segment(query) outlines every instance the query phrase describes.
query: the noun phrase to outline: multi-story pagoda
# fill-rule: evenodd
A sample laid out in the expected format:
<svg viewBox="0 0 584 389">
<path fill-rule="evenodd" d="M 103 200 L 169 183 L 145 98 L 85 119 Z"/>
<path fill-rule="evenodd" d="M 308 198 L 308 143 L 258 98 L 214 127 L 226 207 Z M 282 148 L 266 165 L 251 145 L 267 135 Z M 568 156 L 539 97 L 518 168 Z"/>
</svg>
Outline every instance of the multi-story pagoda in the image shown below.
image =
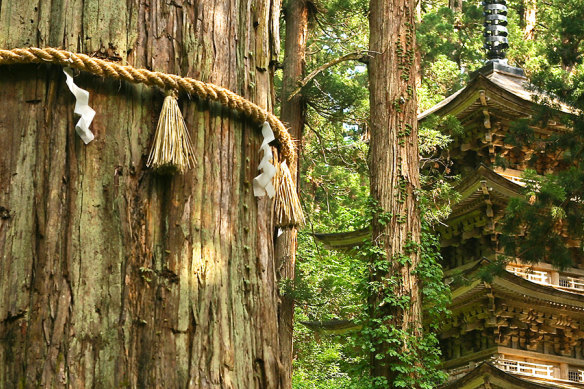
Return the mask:
<svg viewBox="0 0 584 389">
<path fill-rule="evenodd" d="M 478 276 L 479 270 L 500 255 L 498 223 L 510 198 L 522 196 L 522 173 L 534 151 L 506 143 L 505 138 L 511 125 L 521 119 L 528 119 L 539 111 L 522 71 L 499 61 L 491 61 L 472 76 L 467 86 L 419 116 L 421 122 L 431 115 L 454 115 L 464 128 L 462 135 L 455 137 L 449 151 L 455 172 L 463 177 L 457 189 L 461 196 L 449 218 L 439 230 L 445 275 L 452 288 L 452 317 L 445 322 L 440 338 L 444 361 L 442 366 L 451 378 L 444 388 L 509 388 L 584 387 L 584 260 L 561 272 L 547 264 L 527 265 L 514 258 L 508 262 L 507 271 L 487 283 Z M 344 233 L 314 235 L 330 249 L 347 249 L 358 245 L 370 236 L 369 230 Z M 546 127 L 533 127 L 537 137 L 544 138 L 555 132 L 569 130 L 561 125 L 560 116 L 570 114 L 569 107 L 559 106 L 556 120 L 548 120 Z M 535 168 L 541 174 L 552 172 L 558 163 L 552 156 L 541 155 Z M 347 322 L 311 323 L 311 326 L 337 332 L 339 326 L 347 327 Z M 495 166 L 496 157 L 505 158 L 507 169 Z"/>
<path fill-rule="evenodd" d="M 472 389 L 477 388 L 584 388 L 584 259 L 575 257 L 574 267 L 559 271 L 546 262 L 532 265 L 522 263 L 520 258 L 507 258 L 506 271 L 487 282 L 478 277 L 480 269 L 501 254 L 498 226 L 510 198 L 522 196 L 522 174 L 535 151 L 505 142 L 511 125 L 523 119 L 529 121 L 539 110 L 537 97 L 529 86 L 522 70 L 508 65 L 504 58 L 507 43 L 505 0 L 487 0 L 483 3 L 485 8 L 485 37 L 489 60 L 485 66 L 473 74 L 467 86 L 419 116 L 421 122 L 431 115 L 454 115 L 464 127 L 462 135 L 456 136 L 449 150 L 455 172 L 463 176 L 458 188 L 461 197 L 444 226 L 440 228 L 441 248 L 446 279 L 452 289 L 452 316 L 445 323 L 440 336 L 444 362 L 442 368 L 449 373 L 449 380 L 444 388 Z M 315 235 L 330 248 L 341 249 L 357 245 L 369 236 L 368 229 L 351 233 Z M 570 114 L 571 108 L 557 103 L 556 117 L 546 121 L 546 125 L 532 126 L 536 138 L 544 139 L 554 133 L 571 130 L 562 126 L 562 116 Z M 534 169 L 540 174 L 552 173 L 560 164 L 555 155 L 540 154 Z M 497 167 L 501 159 L 505 160 L 505 169 Z"/>
<path fill-rule="evenodd" d="M 444 271 L 452 289 L 452 316 L 443 327 L 440 337 L 444 360 L 443 366 L 451 378 L 444 388 L 507 388 L 584 387 L 584 262 L 575 258 L 574 266 L 561 272 L 546 263 L 526 265 L 518 258 L 507 258 L 506 271 L 489 282 L 483 281 L 478 275 L 480 268 L 500 255 L 498 223 L 510 198 L 522 196 L 522 174 L 535 150 L 510 144 L 505 140 L 511 126 L 521 120 L 529 121 L 539 110 L 537 102 L 542 96 L 534 96 L 521 69 L 509 66 L 503 58 L 506 45 L 505 0 L 488 0 L 484 3 L 486 19 L 486 44 L 490 61 L 472 76 L 467 86 L 418 117 L 423 121 L 430 115 L 454 115 L 464 127 L 463 134 L 456 137 L 450 149 L 454 170 L 464 178 L 458 187 L 461 199 L 453 208 L 452 213 L 440 231 Z M 571 131 L 561 125 L 561 116 L 570 114 L 570 107 L 558 104 L 555 116 L 544 125 L 532 126 L 536 138 L 544 139 L 554 133 Z M 534 169 L 540 174 L 552 173 L 560 164 L 556 155 L 540 154 Z M 496 167 L 495 160 L 503 157 L 505 168 Z"/>
<path fill-rule="evenodd" d="M 421 115 L 418 119 L 423 120 L 430 114 L 456 116 L 464 128 L 464 133 L 456 138 L 450 150 L 454 170 L 464 177 L 458 187 L 461 198 L 440 231 L 444 271 L 452 289 L 452 316 L 444 325 L 440 338 L 444 359 L 443 367 L 451 376 L 446 388 L 507 388 L 584 387 L 584 347 L 584 262 L 576 262 L 573 267 L 560 272 L 549 264 L 526 265 L 518 258 L 508 258 L 507 271 L 486 283 L 477 275 L 482 266 L 495 260 L 500 253 L 498 223 L 510 198 L 522 196 L 522 173 L 534 151 L 507 143 L 505 139 L 511 125 L 521 119 L 530 119 L 538 109 L 521 70 L 493 60 L 476 73 L 466 87 Z M 560 106 L 556 112 L 557 118 L 540 127 L 534 126 L 535 136 L 544 139 L 554 132 L 570 130 L 560 125 L 560 117 L 569 113 L 569 108 Z M 552 155 L 540 155 L 535 169 L 539 174 L 552 173 L 559 163 Z M 505 158 L 506 170 L 495 166 L 495 158 Z"/>
</svg>

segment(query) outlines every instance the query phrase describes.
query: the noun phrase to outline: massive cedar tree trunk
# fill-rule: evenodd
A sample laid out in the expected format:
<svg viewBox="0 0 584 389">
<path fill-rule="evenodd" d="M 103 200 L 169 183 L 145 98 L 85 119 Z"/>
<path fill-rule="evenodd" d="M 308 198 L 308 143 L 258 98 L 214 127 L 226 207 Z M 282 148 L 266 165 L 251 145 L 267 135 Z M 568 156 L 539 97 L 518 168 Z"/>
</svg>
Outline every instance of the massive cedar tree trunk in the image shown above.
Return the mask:
<svg viewBox="0 0 584 389">
<path fill-rule="evenodd" d="M 90 91 L 90 104 L 97 112 L 92 128 L 97 139 L 85 146 L 74 132 L 73 97 L 66 88 L 61 67 L 45 65 L 16 65 L 0 68 L 0 207 L 0 387 L 52 387 L 279 388 L 281 370 L 278 334 L 278 296 L 273 248 L 272 201 L 254 198 L 251 183 L 257 172 L 261 134 L 258 127 L 215 104 L 198 103 L 182 96 L 181 106 L 195 146 L 197 165 L 186 174 L 170 178 L 155 175 L 144 166 L 164 95 L 158 90 L 80 74 L 75 83 Z M 50 46 L 117 59 L 132 65 L 198 78 L 230 89 L 271 110 L 273 96 L 271 65 L 277 60 L 279 0 L 118 1 L 114 0 L 1 0 L 0 5 L 0 48 Z"/>
<path fill-rule="evenodd" d="M 285 53 L 283 65 L 281 115 L 281 119 L 287 126 L 293 139 L 298 140 L 298 152 L 301 153 L 301 142 L 305 118 L 305 103 L 301 92 L 290 99 L 289 97 L 303 78 L 305 70 L 305 57 L 308 20 L 308 9 L 306 0 L 289 0 L 286 5 L 285 14 L 286 27 L 285 48 Z M 279 313 L 281 358 L 285 374 L 282 374 L 282 388 L 291 388 L 293 349 L 293 334 L 294 300 L 292 296 L 282 295 Z M 275 250 L 279 271 L 279 280 L 293 280 L 295 275 L 295 266 L 297 243 L 297 230 L 293 228 L 282 231 L 284 232 L 276 239 Z M 293 179 L 298 183 L 299 171 L 299 164 L 297 160 L 290 168 Z"/>
<path fill-rule="evenodd" d="M 382 283 L 377 292 L 371 295 L 369 301 L 372 316 L 385 318 L 385 324 L 416 336 L 421 335 L 421 298 L 417 275 L 412 273 L 419 261 L 419 251 L 415 248 L 420 240 L 420 215 L 415 192 L 419 187 L 418 135 L 417 128 L 417 102 L 414 83 L 416 73 L 415 50 L 415 0 L 388 1 L 384 0 L 370 0 L 370 51 L 376 54 L 369 63 L 371 135 L 370 146 L 370 167 L 371 195 L 383 211 L 375 216 L 373 222 L 373 239 L 375 244 L 384 248 L 389 264 L 389 272 L 379 271 L 372 274 L 373 280 Z M 391 383 L 398 372 L 390 370 L 394 359 L 387 357 L 380 360 L 372 356 L 372 375 L 387 377 Z M 410 300 L 408 306 L 402 309 L 384 299 L 388 298 L 394 301 L 403 300 L 404 296 Z M 384 342 L 373 354 L 385 353 L 390 346 Z M 407 352 L 410 346 L 405 338 L 399 353 Z"/>
</svg>

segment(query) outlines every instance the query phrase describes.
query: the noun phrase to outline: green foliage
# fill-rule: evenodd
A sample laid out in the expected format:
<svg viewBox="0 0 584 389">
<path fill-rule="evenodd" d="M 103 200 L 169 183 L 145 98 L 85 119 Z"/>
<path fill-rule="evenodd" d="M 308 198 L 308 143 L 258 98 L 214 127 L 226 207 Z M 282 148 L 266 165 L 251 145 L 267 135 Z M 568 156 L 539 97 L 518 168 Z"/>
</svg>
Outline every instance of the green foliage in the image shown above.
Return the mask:
<svg viewBox="0 0 584 389">
<path fill-rule="evenodd" d="M 420 387 L 433 387 L 444 379 L 444 375 L 438 370 L 439 352 L 435 331 L 447 313 L 449 290 L 443 283 L 436 238 L 430 231 L 429 219 L 436 220 L 448 203 L 439 199 L 438 188 L 442 188 L 444 197 L 452 198 L 452 190 L 448 178 L 439 179 L 424 176 L 429 188 L 420 193 L 425 214 L 430 216 L 426 220 L 420 248 L 422 255 L 421 262 L 416 270 L 422 282 L 425 314 L 425 337 L 418 339 L 395 329 L 390 330 L 370 318 L 366 302 L 370 292 L 387 286 L 370 283 L 371 258 L 381 258 L 372 265 L 379 271 L 389 271 L 389 262 L 383 258 L 384 250 L 369 243 L 349 253 L 326 250 L 305 231 L 300 232 L 297 267 L 293 293 L 296 301 L 294 388 L 330 386 L 341 388 L 371 388 L 384 383 L 369 376 L 370 355 L 373 342 L 385 341 L 394 346 L 407 340 L 412 349 L 412 353 L 400 355 L 400 362 L 394 368 L 401 373 L 396 387 L 411 387 L 413 372 Z M 377 208 L 368 195 L 369 186 L 366 171 L 367 144 L 352 135 L 356 129 L 344 126 L 330 131 L 324 127 L 320 137 L 310 136 L 311 141 L 306 144 L 302 181 L 304 203 L 312 230 L 325 231 L 344 231 L 368 227 Z M 363 330 L 342 335 L 314 334 L 300 323 L 304 321 L 339 319 L 349 319 Z M 450 141 L 449 137 L 434 129 L 420 129 L 426 158 L 440 161 L 440 153 Z M 409 300 L 393 301 L 389 296 L 386 303 L 403 306 L 409 305 Z M 437 122 L 456 129 L 457 123 L 448 118 Z M 346 142 L 353 142 L 354 147 L 335 147 Z M 424 368 L 412 367 L 414 361 L 421 361 Z M 324 357 L 338 355 L 338 360 Z M 383 223 L 383 214 L 377 217 Z"/>
<path fill-rule="evenodd" d="M 457 202 L 460 196 L 453 188 L 459 177 L 450 175 L 451 162 L 448 157 L 448 146 L 454 137 L 462 134 L 463 129 L 456 117 L 449 115 L 443 117 L 433 116 L 428 117 L 420 124 L 419 133 L 419 147 L 421 158 L 420 164 L 421 172 L 421 184 L 425 194 L 419 198 L 425 220 L 432 224 L 436 223 L 446 218 L 451 211 L 451 206 Z"/>
<path fill-rule="evenodd" d="M 532 80 L 540 91 L 546 91 L 548 98 L 540 101 L 544 105 L 533 118 L 515 123 L 506 141 L 514 144 L 528 147 L 535 151 L 530 161 L 533 167 L 541 157 L 552 157 L 558 161 L 554 172 L 529 170 L 525 172 L 526 185 L 523 198 L 513 199 L 509 204 L 502 229 L 505 252 L 509 257 L 519 257 L 524 261 L 533 263 L 543 261 L 549 262 L 561 269 L 582 260 L 582 246 L 575 248 L 575 242 L 582 242 L 584 237 L 584 207 L 582 202 L 584 190 L 584 166 L 581 161 L 584 150 L 584 117 L 581 112 L 584 107 L 584 67 L 582 63 L 582 53 L 584 38 L 584 29 L 578 21 L 584 16 L 584 3 L 579 0 L 538 2 L 538 28 L 535 33 L 539 41 L 534 50 L 541 56 L 536 60 L 528 63 L 533 71 Z M 574 108 L 574 115 L 559 115 L 568 132 L 557 132 L 544 139 L 537 139 L 531 126 L 546 126 L 551 119 L 558 121 L 558 105 L 560 101 Z"/>
<path fill-rule="evenodd" d="M 423 16 L 417 30 L 417 41 L 421 54 L 421 76 L 422 82 L 417 91 L 419 99 L 419 111 L 423 111 L 433 106 L 463 86 L 468 79 L 468 73 L 482 66 L 484 59 L 482 48 L 482 28 L 483 18 L 481 8 L 472 2 L 464 2 L 463 13 L 457 14 L 445 5 L 431 7 Z"/>
<path fill-rule="evenodd" d="M 546 44 L 541 46 L 541 52 L 547 57 L 549 64 L 558 64 L 567 70 L 571 70 L 573 66 L 582 63 L 582 54 L 584 51 L 584 27 L 582 23 L 584 19 L 584 0 L 559 0 L 543 1 L 539 0 L 538 4 L 540 11 L 538 15 L 539 21 L 543 27 L 538 32 L 539 39 L 543 40 Z"/>
<path fill-rule="evenodd" d="M 401 309 L 409 307 L 410 302 L 408 297 L 398 298 L 390 292 L 392 288 L 397 286 L 398 282 L 394 276 L 386 276 L 389 269 L 390 262 L 385 258 L 385 252 L 371 242 L 367 242 L 359 248 L 359 255 L 368 261 L 369 275 L 379 273 L 385 276 L 375 282 L 368 278 L 363 279 L 359 289 L 364 300 L 381 293 L 385 296 L 380 304 L 378 300 L 374 306 L 369 305 L 363 311 L 357 321 L 362 328 L 353 341 L 354 346 L 360 348 L 363 355 L 369 355 L 373 358 L 382 360 L 389 356 L 392 361 L 391 370 L 397 372 L 397 378 L 391 383 L 393 387 L 405 387 L 434 388 L 445 380 L 445 374 L 438 369 L 440 357 L 436 332 L 442 322 L 449 314 L 447 307 L 450 302 L 448 287 L 443 283 L 443 277 L 438 250 L 438 243 L 436 237 L 430 233 L 428 223 L 424 223 L 424 231 L 421 245 L 410 245 L 410 250 L 420 250 L 422 260 L 414 272 L 420 277 L 424 304 L 424 331 L 421 337 L 393 326 L 388 321 L 396 308 Z M 387 388 L 388 384 L 384 378 L 367 376 L 362 374 L 357 377 L 363 388 Z M 368 371 L 369 360 L 361 357 L 357 371 Z M 407 343 L 407 352 L 402 351 Z"/>
<path fill-rule="evenodd" d="M 412 387 L 414 375 L 417 385 L 426 388 L 434 387 L 444 380 L 444 374 L 438 370 L 439 350 L 435 333 L 441 320 L 448 314 L 449 289 L 443 284 L 436 239 L 431 232 L 431 224 L 447 216 L 450 205 L 455 199 L 445 151 L 452 135 L 462 132 L 460 124 L 453 118 L 429 118 L 425 126 L 419 129 L 423 171 L 422 181 L 423 189 L 418 195 L 425 217 L 424 232 L 420 246 L 410 248 L 421 250 L 422 259 L 416 270 L 421 279 L 424 304 L 424 337 L 418 338 L 394 328 L 389 328 L 369 315 L 367 303 L 370 292 L 388 286 L 370 282 L 371 265 L 379 271 L 388 271 L 389 264 L 380 248 L 369 244 L 351 252 L 338 252 L 324 249 L 311 235 L 312 231 L 339 232 L 367 228 L 377 208 L 369 199 L 369 185 L 367 164 L 368 146 L 368 112 L 369 106 L 366 69 L 363 63 L 347 60 L 318 74 L 302 91 L 307 103 L 307 124 L 303 139 L 301 166 L 301 193 L 309 224 L 299 235 L 296 278 L 283 283 L 282 290 L 296 300 L 294 339 L 295 354 L 293 388 L 358 388 L 387 387 L 389 383 L 369 375 L 372 358 L 382 358 L 381 354 L 370 355 L 379 341 L 395 346 L 390 353 L 406 340 L 411 347 L 411 353 L 404 353 L 392 368 L 401 373 L 394 387 Z M 323 64 L 348 53 L 366 50 L 368 34 L 366 17 L 368 2 L 363 0 L 319 1 L 308 41 L 307 73 Z M 466 34 L 460 31 L 443 44 L 461 53 L 459 62 L 449 60 L 449 52 L 432 52 L 437 62 L 432 68 L 433 59 L 427 58 L 425 93 L 422 88 L 418 99 L 422 105 L 430 106 L 460 86 L 467 76 L 459 69 L 478 66 L 479 53 L 472 58 L 469 42 L 462 42 Z M 354 330 L 340 334 L 313 332 L 301 323 L 309 321 L 324 321 L 344 318 L 356 324 Z M 467 29 L 475 29 L 483 22 L 476 17 L 477 7 L 467 9 Z M 408 299 L 393 300 L 389 295 L 385 304 L 403 306 L 409 304 Z M 406 255 L 394 259 L 408 261 Z M 458 23 L 453 16 L 451 26 Z M 372 257 L 381 258 L 372 264 Z M 377 217 L 383 223 L 383 214 Z"/>
</svg>

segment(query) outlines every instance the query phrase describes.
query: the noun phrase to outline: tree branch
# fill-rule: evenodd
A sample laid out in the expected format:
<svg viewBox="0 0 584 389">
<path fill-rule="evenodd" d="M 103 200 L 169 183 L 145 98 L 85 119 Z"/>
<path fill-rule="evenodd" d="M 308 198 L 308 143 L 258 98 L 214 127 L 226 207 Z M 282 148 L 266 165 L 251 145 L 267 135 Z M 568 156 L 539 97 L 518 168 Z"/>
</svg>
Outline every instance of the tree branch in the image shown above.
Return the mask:
<svg viewBox="0 0 584 389">
<path fill-rule="evenodd" d="M 300 92 L 302 88 L 306 85 L 319 74 L 325 70 L 339 63 L 351 60 L 357 60 L 366 63 L 371 56 L 370 52 L 366 51 L 359 51 L 357 52 L 350 53 L 332 60 L 322 65 L 313 71 L 301 81 L 299 82 L 299 86 L 296 90 L 292 92 L 288 98 L 288 102 L 289 101 Z"/>
</svg>

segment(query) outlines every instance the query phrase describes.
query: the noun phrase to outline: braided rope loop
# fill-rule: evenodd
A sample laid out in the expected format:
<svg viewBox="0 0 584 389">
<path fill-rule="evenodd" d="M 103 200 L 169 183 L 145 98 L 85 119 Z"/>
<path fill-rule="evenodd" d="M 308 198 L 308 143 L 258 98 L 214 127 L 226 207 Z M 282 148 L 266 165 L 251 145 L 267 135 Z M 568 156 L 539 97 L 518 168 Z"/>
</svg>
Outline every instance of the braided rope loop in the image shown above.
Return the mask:
<svg viewBox="0 0 584 389">
<path fill-rule="evenodd" d="M 30 63 L 52 63 L 88 72 L 101 77 L 107 77 L 134 83 L 139 83 L 160 88 L 164 90 L 176 90 L 190 95 L 194 95 L 203 100 L 211 100 L 216 101 L 229 108 L 242 113 L 259 126 L 266 121 L 270 124 L 280 145 L 280 151 L 291 166 L 296 158 L 294 145 L 290 135 L 282 123 L 277 117 L 250 101 L 229 90 L 219 86 L 191 78 L 170 74 L 141 69 L 98 58 L 91 57 L 87 55 L 54 48 L 40 48 L 32 47 L 8 50 L 0 49 L 0 65 L 7 64 Z"/>
</svg>

